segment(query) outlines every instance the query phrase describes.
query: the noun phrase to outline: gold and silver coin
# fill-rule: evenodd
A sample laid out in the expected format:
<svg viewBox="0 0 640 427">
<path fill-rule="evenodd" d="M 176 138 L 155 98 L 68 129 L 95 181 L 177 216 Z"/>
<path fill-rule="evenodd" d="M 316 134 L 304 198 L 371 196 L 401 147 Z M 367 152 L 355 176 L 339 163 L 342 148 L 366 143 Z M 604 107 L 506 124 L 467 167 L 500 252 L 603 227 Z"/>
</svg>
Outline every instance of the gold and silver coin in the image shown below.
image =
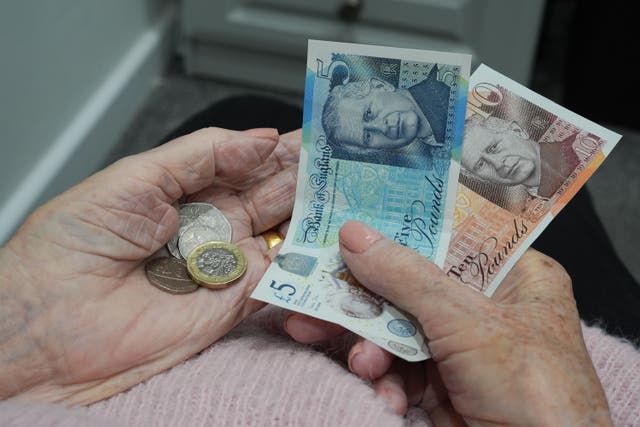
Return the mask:
<svg viewBox="0 0 640 427">
<path fill-rule="evenodd" d="M 206 242 L 193 249 L 188 256 L 187 261 L 187 270 L 193 280 L 197 283 L 208 288 L 218 289 L 226 287 L 243 275 L 246 270 L 247 264 L 246 258 L 241 250 L 235 245 L 225 242 Z"/>
<path fill-rule="evenodd" d="M 187 203 L 180 206 L 179 211 L 179 228 L 177 233 L 171 238 L 167 244 L 167 248 L 172 255 L 179 259 L 186 259 L 187 253 L 182 254 L 179 248 L 179 243 L 182 236 L 189 228 L 196 225 L 205 226 L 215 231 L 216 235 L 216 241 L 231 242 L 232 238 L 232 231 L 231 224 L 221 211 L 211 204 L 197 202 L 199 203 Z"/>
<path fill-rule="evenodd" d="M 174 294 L 184 294 L 196 291 L 200 286 L 192 280 L 187 270 L 185 263 L 175 258 L 167 257 L 162 257 L 148 260 L 145 265 L 145 274 L 151 284 L 164 291 Z"/>
</svg>

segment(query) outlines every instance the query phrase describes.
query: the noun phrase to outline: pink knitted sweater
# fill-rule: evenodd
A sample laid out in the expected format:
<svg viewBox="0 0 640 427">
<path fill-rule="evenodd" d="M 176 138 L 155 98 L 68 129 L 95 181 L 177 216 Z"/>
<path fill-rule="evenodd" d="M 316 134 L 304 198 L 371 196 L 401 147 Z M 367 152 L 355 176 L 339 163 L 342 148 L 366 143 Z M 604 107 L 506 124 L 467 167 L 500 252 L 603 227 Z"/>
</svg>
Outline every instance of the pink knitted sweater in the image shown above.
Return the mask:
<svg viewBox="0 0 640 427">
<path fill-rule="evenodd" d="M 58 405 L 40 404 L 26 404 L 9 401 L 0 402 L 0 426 L 209 426 L 213 425 L 262 426 L 431 426 L 430 422 L 424 411 L 413 408 L 403 419 L 387 410 L 383 400 L 375 395 L 368 384 L 349 373 L 339 357 L 349 345 L 346 339 L 332 343 L 332 347 L 323 351 L 294 343 L 281 330 L 283 311 L 271 307 L 261 311 L 201 354 L 118 395 L 90 406 L 68 409 Z M 607 335 L 600 328 L 583 326 L 583 331 L 587 347 L 606 392 L 616 426 L 640 426 L 640 352 L 629 343 Z"/>
</svg>

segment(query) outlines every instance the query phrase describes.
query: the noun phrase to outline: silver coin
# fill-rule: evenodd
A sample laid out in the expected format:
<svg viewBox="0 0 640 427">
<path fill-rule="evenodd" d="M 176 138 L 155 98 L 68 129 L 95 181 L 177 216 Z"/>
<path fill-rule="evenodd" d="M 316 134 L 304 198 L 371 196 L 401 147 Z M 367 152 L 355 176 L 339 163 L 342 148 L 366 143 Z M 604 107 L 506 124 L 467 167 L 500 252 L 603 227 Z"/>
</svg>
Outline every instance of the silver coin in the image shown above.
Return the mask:
<svg viewBox="0 0 640 427">
<path fill-rule="evenodd" d="M 232 238 L 232 231 L 231 224 L 221 211 L 211 204 L 207 203 L 188 203 L 180 206 L 179 211 L 179 228 L 177 233 L 171 238 L 167 244 L 167 248 L 172 255 L 179 259 L 187 259 L 180 254 L 179 243 L 179 239 L 185 229 L 197 224 L 206 226 L 217 231 L 219 237 L 218 241 L 231 242 Z"/>
<path fill-rule="evenodd" d="M 220 231 L 224 231 L 225 230 L 211 228 L 211 227 L 195 223 L 193 223 L 189 226 L 184 228 L 181 233 L 178 242 L 178 248 L 180 253 L 184 259 L 187 259 L 192 250 L 199 245 L 206 242 L 216 241 L 229 243 L 224 240 L 228 237 Z"/>
</svg>

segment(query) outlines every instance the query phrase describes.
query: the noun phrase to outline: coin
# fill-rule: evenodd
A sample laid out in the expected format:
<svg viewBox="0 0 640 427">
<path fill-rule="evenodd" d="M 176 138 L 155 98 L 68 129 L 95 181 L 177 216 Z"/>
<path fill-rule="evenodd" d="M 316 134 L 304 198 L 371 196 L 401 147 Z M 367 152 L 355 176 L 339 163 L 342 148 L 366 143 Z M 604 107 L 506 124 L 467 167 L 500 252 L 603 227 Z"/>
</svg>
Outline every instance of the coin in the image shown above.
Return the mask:
<svg viewBox="0 0 640 427">
<path fill-rule="evenodd" d="M 185 259 L 180 252 L 179 247 L 179 239 L 185 229 L 195 224 L 204 225 L 214 229 L 218 231 L 218 241 L 231 242 L 232 238 L 232 231 L 231 224 L 221 211 L 211 204 L 198 202 L 196 203 L 190 203 L 182 204 L 179 209 L 179 227 L 178 232 L 167 242 L 167 248 L 172 255 L 179 259 Z"/>
<path fill-rule="evenodd" d="M 197 224 L 199 223 L 194 223 L 189 226 L 184 228 L 178 240 L 178 248 L 181 255 L 186 259 L 191 251 L 197 246 L 203 243 L 213 241 L 225 241 L 226 236 L 221 229 L 215 229 L 208 226 Z"/>
<path fill-rule="evenodd" d="M 200 287 L 190 277 L 185 264 L 177 259 L 169 257 L 162 257 L 153 259 L 147 261 L 145 265 L 145 270 L 146 276 L 151 284 L 164 291 L 175 294 L 181 294 L 190 293 L 195 291 Z"/>
<path fill-rule="evenodd" d="M 203 286 L 214 289 L 227 287 L 232 282 L 242 276 L 246 270 L 247 264 L 246 258 L 241 250 L 235 245 L 225 242 L 207 242 L 198 246 L 192 250 L 187 259 L 187 269 L 193 280 L 197 283 Z"/>
</svg>

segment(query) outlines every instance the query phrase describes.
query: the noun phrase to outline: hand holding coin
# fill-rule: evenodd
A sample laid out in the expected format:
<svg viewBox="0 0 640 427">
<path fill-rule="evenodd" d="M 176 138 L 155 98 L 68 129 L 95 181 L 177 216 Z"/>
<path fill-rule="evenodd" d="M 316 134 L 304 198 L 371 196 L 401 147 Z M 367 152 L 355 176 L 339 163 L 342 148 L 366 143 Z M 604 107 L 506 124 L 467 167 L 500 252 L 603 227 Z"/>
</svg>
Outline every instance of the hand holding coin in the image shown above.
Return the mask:
<svg viewBox="0 0 640 427">
<path fill-rule="evenodd" d="M 0 335 L 22 337 L 0 352 L 0 365 L 6 366 L 0 386 L 0 399 L 15 396 L 32 400 L 60 401 L 69 404 L 86 404 L 108 397 L 182 361 L 213 343 L 263 304 L 248 298 L 278 248 L 269 249 L 260 234 L 289 219 L 293 205 L 300 134 L 296 132 L 280 137 L 271 128 L 239 132 L 210 128 L 187 135 L 150 151 L 122 159 L 54 199 L 34 212 L 0 253 L 0 267 L 12 274 L 2 278 L 3 304 L 16 309 L 15 322 L 1 324 Z M 246 257 L 245 269 L 227 289 L 193 291 L 193 285 L 185 276 L 186 267 L 175 257 L 158 258 L 158 252 L 178 232 L 181 220 L 176 201 L 213 205 L 225 220 L 192 224 L 181 245 L 171 246 L 182 258 L 213 239 L 228 240 Z M 219 271 L 236 274 L 241 261 L 224 253 L 200 263 L 207 274 Z M 24 355 L 13 361 L 3 359 L 10 354 Z M 20 307 L 29 307 L 29 313 L 22 316 Z"/>
</svg>

